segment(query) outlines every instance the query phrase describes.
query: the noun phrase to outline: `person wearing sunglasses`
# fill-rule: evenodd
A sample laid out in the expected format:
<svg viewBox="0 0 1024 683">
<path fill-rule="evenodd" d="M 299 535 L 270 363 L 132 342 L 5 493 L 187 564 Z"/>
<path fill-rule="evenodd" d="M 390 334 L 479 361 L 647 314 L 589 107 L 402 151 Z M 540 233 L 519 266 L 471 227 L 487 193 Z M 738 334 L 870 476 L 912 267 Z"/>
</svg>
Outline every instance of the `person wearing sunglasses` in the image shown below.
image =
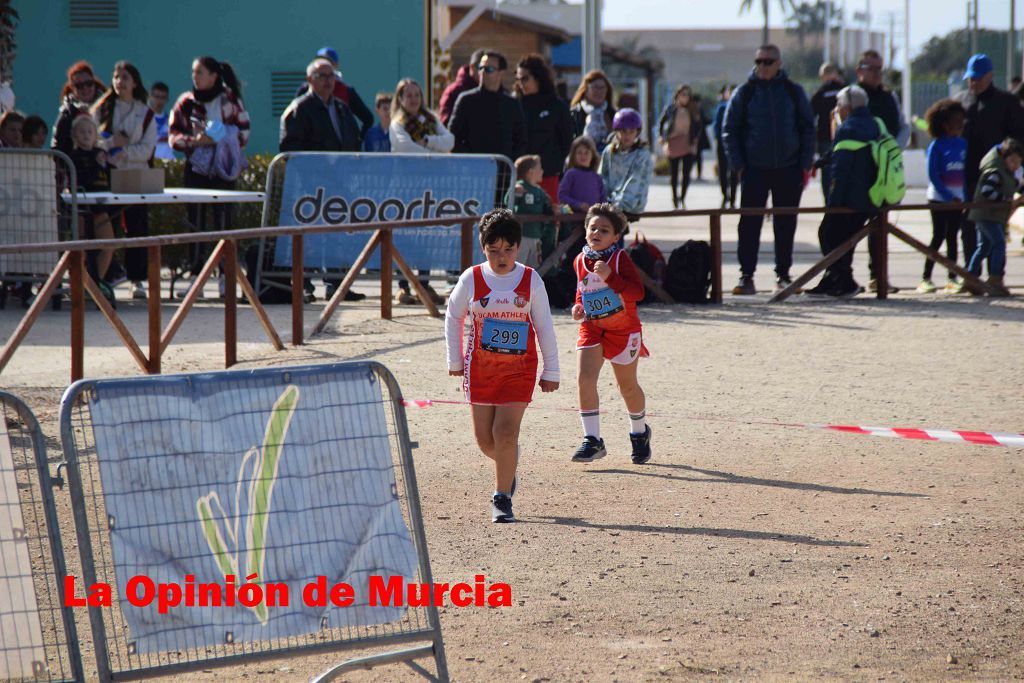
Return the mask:
<svg viewBox="0 0 1024 683">
<path fill-rule="evenodd" d="M 540 185 L 553 202 L 557 201 L 559 180 L 572 140 L 572 128 L 568 105 L 557 95 L 553 73 L 542 55 L 530 53 L 517 63 L 515 89 L 524 112 L 527 132 L 526 146 L 528 154 L 535 154 L 541 158 L 542 178 Z"/>
<path fill-rule="evenodd" d="M 71 133 L 71 124 L 78 115 L 89 115 L 91 106 L 98 100 L 100 95 L 106 90 L 106 86 L 96 78 L 92 67 L 87 61 L 78 61 L 67 70 L 67 80 L 62 89 L 60 97 L 61 104 L 55 124 L 50 148 L 69 154 L 74 148 Z"/>
<path fill-rule="evenodd" d="M 526 126 L 524 112 L 519 102 L 505 91 L 504 82 L 507 69 L 507 60 L 501 53 L 490 51 L 484 54 L 478 66 L 479 86 L 460 95 L 455 105 L 450 121 L 449 130 L 455 137 L 454 153 L 497 154 L 514 160 L 526 152 Z"/>
<path fill-rule="evenodd" d="M 750 78 L 736 89 L 726 110 L 723 131 L 723 141 L 730 166 L 741 180 L 741 208 L 764 208 L 771 193 L 773 207 L 798 207 L 805 182 L 813 163 L 815 130 L 810 104 L 802 87 L 789 79 L 782 67 L 781 51 L 775 45 L 767 44 L 758 48 Z M 757 293 L 754 281 L 763 219 L 762 215 L 743 215 L 738 222 L 738 255 L 741 277 L 732 294 L 749 295 Z M 776 291 L 791 285 L 790 273 L 797 215 L 774 215 Z"/>
</svg>

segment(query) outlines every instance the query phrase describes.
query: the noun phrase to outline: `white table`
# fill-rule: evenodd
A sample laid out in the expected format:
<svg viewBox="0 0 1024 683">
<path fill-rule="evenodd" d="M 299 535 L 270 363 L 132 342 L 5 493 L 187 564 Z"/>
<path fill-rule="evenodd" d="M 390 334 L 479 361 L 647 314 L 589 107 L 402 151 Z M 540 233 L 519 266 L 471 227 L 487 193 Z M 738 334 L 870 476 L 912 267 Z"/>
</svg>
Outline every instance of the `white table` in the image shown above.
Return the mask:
<svg viewBox="0 0 1024 683">
<path fill-rule="evenodd" d="M 231 203 L 248 203 L 263 202 L 265 193 L 254 191 L 222 190 L 194 188 L 173 188 L 166 188 L 163 193 L 141 194 L 105 192 L 81 192 L 76 195 L 78 205 L 129 205 L 152 204 L 208 204 Z M 66 201 L 70 201 L 71 194 L 65 191 L 61 197 Z"/>
</svg>

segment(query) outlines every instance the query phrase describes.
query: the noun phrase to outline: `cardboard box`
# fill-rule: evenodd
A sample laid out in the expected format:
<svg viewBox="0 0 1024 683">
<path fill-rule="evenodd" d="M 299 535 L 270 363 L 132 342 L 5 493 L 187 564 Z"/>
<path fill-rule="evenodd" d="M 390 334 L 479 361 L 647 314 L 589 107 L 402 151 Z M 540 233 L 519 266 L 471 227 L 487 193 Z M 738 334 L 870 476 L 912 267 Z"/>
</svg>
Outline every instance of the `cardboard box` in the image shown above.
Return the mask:
<svg viewBox="0 0 1024 683">
<path fill-rule="evenodd" d="M 111 191 L 115 193 L 132 194 L 156 194 L 164 192 L 165 170 L 161 168 L 146 168 L 142 169 L 112 169 L 111 174 Z"/>
</svg>

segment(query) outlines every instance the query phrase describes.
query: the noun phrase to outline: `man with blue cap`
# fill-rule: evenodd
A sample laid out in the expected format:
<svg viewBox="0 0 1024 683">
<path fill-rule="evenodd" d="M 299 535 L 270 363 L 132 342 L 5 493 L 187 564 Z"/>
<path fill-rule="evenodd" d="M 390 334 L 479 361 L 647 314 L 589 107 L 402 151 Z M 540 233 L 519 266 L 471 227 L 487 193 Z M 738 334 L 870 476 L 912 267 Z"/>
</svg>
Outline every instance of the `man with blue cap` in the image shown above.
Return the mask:
<svg viewBox="0 0 1024 683">
<path fill-rule="evenodd" d="M 967 112 L 962 136 L 967 142 L 965 177 L 965 187 L 969 194 L 973 192 L 979 180 L 981 161 L 990 150 L 1008 137 L 1024 139 L 1024 109 L 1019 98 L 993 85 L 993 62 L 986 54 L 978 53 L 969 58 L 964 78 L 969 88 L 956 96 Z M 966 219 L 966 214 L 961 227 L 961 236 L 965 258 L 969 259 L 978 244 L 974 223 Z"/>
<path fill-rule="evenodd" d="M 333 47 L 326 46 L 317 50 L 316 57 L 328 60 L 332 65 L 335 71 L 335 82 L 333 96 L 348 106 L 360 123 L 360 136 L 365 137 L 367 132 L 374 124 L 375 120 L 374 115 L 369 109 L 352 86 L 344 82 L 341 72 L 338 70 L 339 56 L 337 52 Z M 296 93 L 296 98 L 303 96 L 309 89 L 310 84 L 306 83 L 299 87 Z"/>
</svg>

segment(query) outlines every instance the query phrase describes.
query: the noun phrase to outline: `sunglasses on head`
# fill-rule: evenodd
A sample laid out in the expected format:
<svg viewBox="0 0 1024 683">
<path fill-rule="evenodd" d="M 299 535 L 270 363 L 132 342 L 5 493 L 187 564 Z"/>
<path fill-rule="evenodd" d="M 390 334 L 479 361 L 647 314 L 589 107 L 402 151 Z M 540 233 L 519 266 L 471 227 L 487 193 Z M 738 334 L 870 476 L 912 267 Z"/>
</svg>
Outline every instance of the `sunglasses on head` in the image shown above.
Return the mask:
<svg viewBox="0 0 1024 683">
<path fill-rule="evenodd" d="M 488 73 L 494 73 L 499 70 L 493 66 L 484 66 L 482 65 L 478 67 L 481 72 Z"/>
<path fill-rule="evenodd" d="M 774 64 L 777 60 L 773 58 L 760 58 L 754 60 L 755 65 L 762 66 L 770 66 Z"/>
</svg>

